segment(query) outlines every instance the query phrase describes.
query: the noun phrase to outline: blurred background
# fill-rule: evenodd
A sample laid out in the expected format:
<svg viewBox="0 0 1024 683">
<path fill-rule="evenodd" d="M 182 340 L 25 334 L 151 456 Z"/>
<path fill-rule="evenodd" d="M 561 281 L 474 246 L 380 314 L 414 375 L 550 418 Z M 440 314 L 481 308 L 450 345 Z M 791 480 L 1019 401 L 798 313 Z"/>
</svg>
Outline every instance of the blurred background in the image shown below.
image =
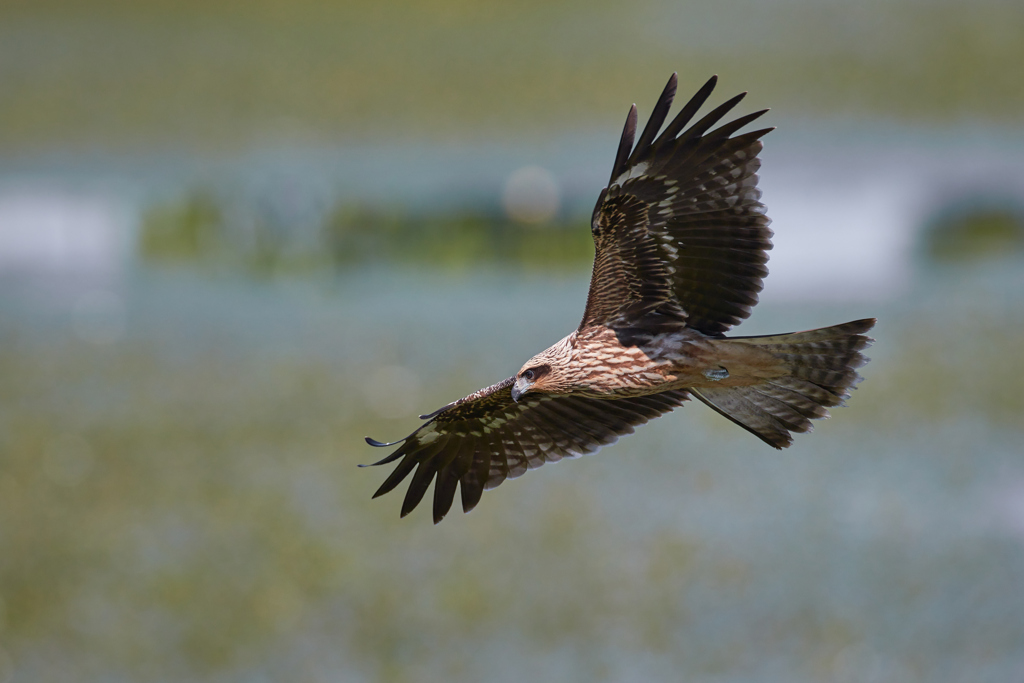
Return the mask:
<svg viewBox="0 0 1024 683">
<path fill-rule="evenodd" d="M 1024 680 L 1024 77 L 1024 4 L 1007 0 L 633 2 L 420 0 L 327 2 L 323 0 L 5 0 L 0 6 L 0 683 L 59 681 L 785 681 L 1004 682 Z M 673 70 L 684 100 L 714 72 L 722 79 L 711 104 L 748 89 L 738 114 L 770 106 L 761 187 L 777 235 L 762 303 L 738 334 L 767 334 L 878 316 L 866 379 L 845 409 L 778 453 L 698 404 L 690 404 L 594 457 L 549 467 L 488 493 L 472 515 L 453 514 L 435 528 L 426 509 L 399 521 L 400 493 L 370 502 L 386 471 L 355 468 L 380 457 L 361 438 L 398 439 L 420 423 L 414 417 L 513 374 L 528 357 L 571 331 L 582 313 L 593 252 L 586 221 L 610 168 L 628 106 L 636 101 L 643 121 Z"/>
</svg>

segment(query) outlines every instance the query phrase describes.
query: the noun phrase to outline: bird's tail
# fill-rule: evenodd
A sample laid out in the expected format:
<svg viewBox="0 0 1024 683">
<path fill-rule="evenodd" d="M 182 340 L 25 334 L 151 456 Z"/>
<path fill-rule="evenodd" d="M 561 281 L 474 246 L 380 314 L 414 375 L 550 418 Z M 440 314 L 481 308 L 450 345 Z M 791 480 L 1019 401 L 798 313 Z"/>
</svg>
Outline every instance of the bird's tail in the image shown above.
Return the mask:
<svg viewBox="0 0 1024 683">
<path fill-rule="evenodd" d="M 785 365 L 786 374 L 748 386 L 714 386 L 689 389 L 690 393 L 717 412 L 779 449 L 789 446 L 792 442 L 791 432 L 809 432 L 813 429 L 810 420 L 829 417 L 828 407 L 841 405 L 861 378 L 856 369 L 869 360 L 860 352 L 874 341 L 863 334 L 874 326 L 876 319 L 865 319 L 825 328 L 788 334 L 754 337 L 733 337 L 728 341 L 752 345 L 770 353 Z"/>
</svg>

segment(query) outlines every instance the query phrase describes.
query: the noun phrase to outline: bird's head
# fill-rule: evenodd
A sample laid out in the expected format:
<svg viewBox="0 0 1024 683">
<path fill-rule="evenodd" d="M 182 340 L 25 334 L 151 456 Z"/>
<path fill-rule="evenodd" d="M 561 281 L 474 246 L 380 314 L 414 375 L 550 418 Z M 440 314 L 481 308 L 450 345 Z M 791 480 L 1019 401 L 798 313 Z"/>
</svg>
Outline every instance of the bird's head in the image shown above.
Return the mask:
<svg viewBox="0 0 1024 683">
<path fill-rule="evenodd" d="M 568 393 L 572 390 L 574 382 L 573 367 L 573 351 L 575 347 L 576 334 L 575 332 L 535 356 L 525 363 L 515 377 L 511 392 L 513 399 L 518 402 L 522 396 L 529 392 L 534 393 L 563 394 Z"/>
<path fill-rule="evenodd" d="M 512 399 L 518 402 L 524 394 L 531 391 L 536 392 L 545 391 L 546 380 L 552 375 L 552 365 L 542 362 L 530 361 L 517 374 L 511 390 Z"/>
</svg>

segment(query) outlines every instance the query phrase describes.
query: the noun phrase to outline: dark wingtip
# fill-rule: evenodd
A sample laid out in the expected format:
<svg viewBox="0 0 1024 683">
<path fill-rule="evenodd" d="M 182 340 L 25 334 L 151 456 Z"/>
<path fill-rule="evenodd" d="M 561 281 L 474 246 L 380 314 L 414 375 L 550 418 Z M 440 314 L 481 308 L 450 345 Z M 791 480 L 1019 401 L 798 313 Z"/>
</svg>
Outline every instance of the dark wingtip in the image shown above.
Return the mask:
<svg viewBox="0 0 1024 683">
<path fill-rule="evenodd" d="M 677 114 L 673 120 L 658 137 L 653 144 L 657 149 L 673 141 L 683 128 L 692 118 L 706 101 L 717 85 L 718 75 L 714 74 L 705 83 L 690 99 Z"/>
<path fill-rule="evenodd" d="M 631 167 L 651 154 L 651 145 L 662 126 L 670 110 L 677 91 L 678 81 L 678 73 L 673 73 L 670 77 L 655 105 L 650 117 L 625 164 L 626 167 Z"/>
<path fill-rule="evenodd" d="M 714 110 L 717 115 L 713 120 L 717 120 L 723 116 L 743 100 L 747 96 L 749 91 L 744 91 L 734 96 Z"/>
<path fill-rule="evenodd" d="M 628 138 L 630 148 L 635 138 L 636 129 L 638 122 L 638 112 L 637 105 L 633 103 L 627 116 L 627 120 L 624 129 L 624 138 Z"/>
<path fill-rule="evenodd" d="M 616 178 L 624 171 L 627 160 L 633 147 L 636 133 L 638 114 L 635 102 L 631 107 L 624 126 L 608 186 L 611 186 Z"/>
<path fill-rule="evenodd" d="M 386 443 L 380 442 L 369 437 L 363 437 L 368 445 L 375 447 L 387 447 L 395 444 L 393 443 Z M 357 466 L 361 468 L 375 466 L 383 463 L 381 461 L 376 463 L 358 464 Z"/>
<path fill-rule="evenodd" d="M 419 415 L 419 419 L 424 420 L 428 420 L 432 419 L 454 407 L 457 402 L 452 402 L 430 413 Z"/>
<path fill-rule="evenodd" d="M 356 465 L 360 468 L 382 466 L 380 465 L 388 464 L 395 461 L 402 453 L 401 449 L 395 453 L 393 453 L 380 460 L 376 462 Z"/>
<path fill-rule="evenodd" d="M 368 464 L 358 464 L 359 467 L 377 466 L 391 463 L 406 453 L 407 448 L 402 447 L 384 458 L 376 462 Z M 364 437 L 367 443 L 374 447 L 388 447 L 400 444 L 405 444 L 412 435 L 408 436 L 395 442 L 387 443 L 380 442 L 368 437 Z"/>
</svg>

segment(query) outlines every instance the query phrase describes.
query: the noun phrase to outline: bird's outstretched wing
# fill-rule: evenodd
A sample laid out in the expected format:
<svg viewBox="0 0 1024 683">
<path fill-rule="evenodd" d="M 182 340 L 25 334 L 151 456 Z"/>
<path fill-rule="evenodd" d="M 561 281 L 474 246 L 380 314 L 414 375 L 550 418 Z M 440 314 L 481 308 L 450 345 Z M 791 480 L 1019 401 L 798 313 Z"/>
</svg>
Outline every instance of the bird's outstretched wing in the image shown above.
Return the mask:
<svg viewBox="0 0 1024 683">
<path fill-rule="evenodd" d="M 601 192 L 591 221 L 596 250 L 594 269 L 581 329 L 597 324 L 619 329 L 655 326 L 667 320 L 679 321 L 708 335 L 719 335 L 748 316 L 763 286 L 772 234 L 756 185 L 761 139 L 772 127 L 730 137 L 768 110 L 748 114 L 709 132 L 746 94 L 732 98 L 683 131 L 715 87 L 717 76 L 710 79 L 659 134 L 676 92 L 677 77 L 673 73 L 635 147 L 636 105 L 630 110 L 607 188 Z"/>
<path fill-rule="evenodd" d="M 460 489 L 463 509 L 467 512 L 477 504 L 483 492 L 546 463 L 593 453 L 624 435 L 633 432 L 633 428 L 674 409 L 688 399 L 686 391 L 670 391 L 654 395 L 610 400 L 570 396 L 527 394 L 517 403 L 512 400 L 510 391 L 514 377 L 474 393 L 422 418 L 429 421 L 400 442 L 385 444 L 366 438 L 373 446 L 400 446 L 375 466 L 402 460 L 374 495 L 374 499 L 392 490 L 415 470 L 404 500 L 401 513 L 403 517 L 417 506 L 434 478 L 433 515 L 435 524 L 444 518 L 453 504 L 457 483 Z"/>
</svg>

